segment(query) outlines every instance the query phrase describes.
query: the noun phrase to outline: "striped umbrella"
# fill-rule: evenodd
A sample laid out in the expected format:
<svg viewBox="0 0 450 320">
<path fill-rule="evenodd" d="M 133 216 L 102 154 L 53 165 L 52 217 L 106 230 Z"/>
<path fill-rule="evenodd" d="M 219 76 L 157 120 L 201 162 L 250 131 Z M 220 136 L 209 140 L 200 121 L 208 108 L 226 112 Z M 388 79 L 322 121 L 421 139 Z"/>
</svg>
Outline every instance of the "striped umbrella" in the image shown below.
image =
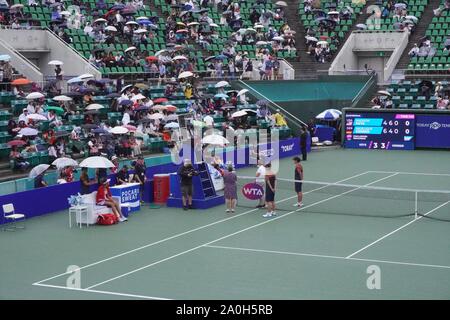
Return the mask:
<svg viewBox="0 0 450 320">
<path fill-rule="evenodd" d="M 323 120 L 331 121 L 336 120 L 342 115 L 341 111 L 334 109 L 327 109 L 316 116 L 316 119 Z"/>
</svg>

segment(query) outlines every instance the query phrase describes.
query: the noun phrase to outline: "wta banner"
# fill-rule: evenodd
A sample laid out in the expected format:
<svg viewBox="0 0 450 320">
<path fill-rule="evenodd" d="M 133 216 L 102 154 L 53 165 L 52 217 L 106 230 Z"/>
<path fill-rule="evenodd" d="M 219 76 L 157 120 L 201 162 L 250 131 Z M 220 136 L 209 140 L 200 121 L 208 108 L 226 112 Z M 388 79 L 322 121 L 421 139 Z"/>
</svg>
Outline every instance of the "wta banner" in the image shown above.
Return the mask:
<svg viewBox="0 0 450 320">
<path fill-rule="evenodd" d="M 432 115 L 416 114 L 416 147 L 423 148 L 450 148 L 450 115 L 438 115 L 434 114 Z"/>
</svg>

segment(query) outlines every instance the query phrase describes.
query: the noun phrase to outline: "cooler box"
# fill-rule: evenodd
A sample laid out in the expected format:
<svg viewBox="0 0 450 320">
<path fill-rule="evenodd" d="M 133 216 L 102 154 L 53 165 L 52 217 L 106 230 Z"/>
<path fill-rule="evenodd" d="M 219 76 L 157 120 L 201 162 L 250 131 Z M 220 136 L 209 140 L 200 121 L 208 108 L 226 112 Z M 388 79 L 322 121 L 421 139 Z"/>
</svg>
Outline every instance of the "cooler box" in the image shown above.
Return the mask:
<svg viewBox="0 0 450 320">
<path fill-rule="evenodd" d="M 165 204 L 170 194 L 170 175 L 168 174 L 155 174 L 153 177 L 153 193 L 154 197 L 153 198 L 153 202 L 157 204 Z"/>
</svg>

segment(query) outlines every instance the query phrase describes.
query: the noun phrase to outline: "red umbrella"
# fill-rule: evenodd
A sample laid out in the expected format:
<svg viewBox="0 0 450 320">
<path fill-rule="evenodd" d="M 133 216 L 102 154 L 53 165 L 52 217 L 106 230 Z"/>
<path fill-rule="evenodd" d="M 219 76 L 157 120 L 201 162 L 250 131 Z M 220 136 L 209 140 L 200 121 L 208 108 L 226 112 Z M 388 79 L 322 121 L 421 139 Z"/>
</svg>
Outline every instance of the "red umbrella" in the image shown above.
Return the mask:
<svg viewBox="0 0 450 320">
<path fill-rule="evenodd" d="M 24 145 L 27 143 L 22 140 L 13 140 L 11 141 L 10 141 L 6 144 L 12 147 L 15 146 L 19 146 L 19 147 Z"/>
<path fill-rule="evenodd" d="M 158 61 L 158 57 L 154 56 L 150 56 L 146 57 L 146 60 L 150 62 L 154 61 Z"/>
<path fill-rule="evenodd" d="M 168 102 L 168 99 L 166 98 L 158 98 L 152 101 L 156 104 L 165 103 L 163 102 Z"/>
</svg>

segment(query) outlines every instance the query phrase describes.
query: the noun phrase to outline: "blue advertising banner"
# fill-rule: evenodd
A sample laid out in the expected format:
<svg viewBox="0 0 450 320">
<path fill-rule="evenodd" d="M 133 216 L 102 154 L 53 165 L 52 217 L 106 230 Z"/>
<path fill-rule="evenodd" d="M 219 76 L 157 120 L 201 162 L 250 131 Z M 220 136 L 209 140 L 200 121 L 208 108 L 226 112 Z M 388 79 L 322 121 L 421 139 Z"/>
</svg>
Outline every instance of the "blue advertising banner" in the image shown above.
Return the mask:
<svg viewBox="0 0 450 320">
<path fill-rule="evenodd" d="M 423 148 L 450 148 L 450 115 L 439 115 L 435 114 L 431 115 L 418 114 L 416 117 L 416 147 Z"/>
</svg>

